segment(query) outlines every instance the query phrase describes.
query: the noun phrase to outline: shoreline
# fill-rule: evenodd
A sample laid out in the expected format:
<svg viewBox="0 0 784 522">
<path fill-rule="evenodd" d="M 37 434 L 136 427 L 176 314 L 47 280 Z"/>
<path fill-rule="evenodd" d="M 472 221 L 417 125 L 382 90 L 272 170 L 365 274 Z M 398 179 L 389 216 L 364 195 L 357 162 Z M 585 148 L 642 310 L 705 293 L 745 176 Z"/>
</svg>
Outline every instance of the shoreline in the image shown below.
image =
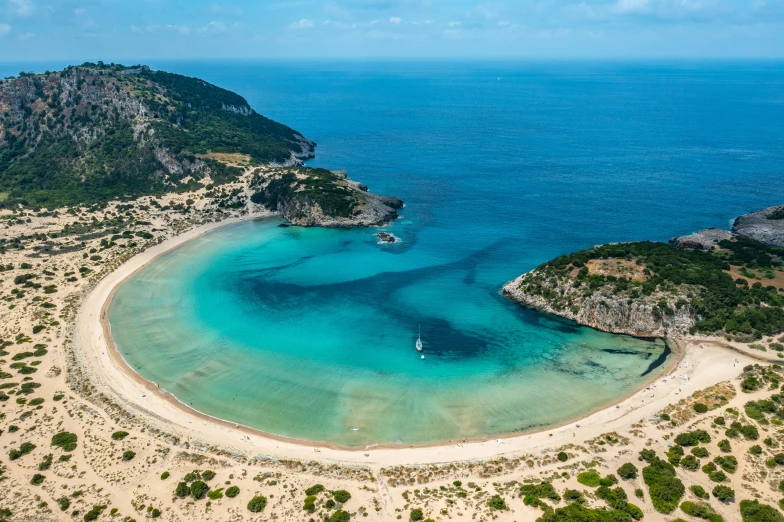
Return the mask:
<svg viewBox="0 0 784 522">
<path fill-rule="evenodd" d="M 225 430 L 240 436 L 240 446 L 252 446 L 237 450 L 243 452 L 262 450 L 310 459 L 315 451 L 332 460 L 343 462 L 370 464 L 367 452 L 388 457 L 382 460 L 409 464 L 424 457 L 431 463 L 496 457 L 504 454 L 530 450 L 524 442 L 536 437 L 551 445 L 555 442 L 553 434 L 573 425 L 599 419 L 619 410 L 623 404 L 630 402 L 660 379 L 668 379 L 687 356 L 689 339 L 665 339 L 674 355 L 657 372 L 638 387 L 611 403 L 593 409 L 577 417 L 542 428 L 472 439 L 463 439 L 422 444 L 384 444 L 361 446 L 344 446 L 339 444 L 282 437 L 200 412 L 181 402 L 172 394 L 161 390 L 130 367 L 115 347 L 106 313 L 117 288 L 128 278 L 159 256 L 211 231 L 240 222 L 270 216 L 262 213 L 198 226 L 181 234 L 170 237 L 131 258 L 101 279 L 83 300 L 75 325 L 75 345 L 80 361 L 90 373 L 92 383 L 103 385 L 110 395 L 135 411 L 143 412 L 151 420 L 168 425 L 167 431 L 176 433 L 185 429 L 186 434 L 178 434 L 181 438 L 198 439 L 220 435 L 214 445 L 226 446 Z M 615 420 L 637 410 L 632 407 Z M 475 455 L 453 455 L 456 449 L 458 453 L 471 453 Z M 708 385 L 725 380 L 717 377 Z M 489 452 L 487 443 L 497 443 Z M 440 458 L 432 460 L 435 448 Z M 194 429 L 193 421 L 198 421 L 199 429 Z M 667 406 L 668 402 L 660 405 L 657 410 Z M 148 393 L 157 400 L 149 400 Z"/>
</svg>

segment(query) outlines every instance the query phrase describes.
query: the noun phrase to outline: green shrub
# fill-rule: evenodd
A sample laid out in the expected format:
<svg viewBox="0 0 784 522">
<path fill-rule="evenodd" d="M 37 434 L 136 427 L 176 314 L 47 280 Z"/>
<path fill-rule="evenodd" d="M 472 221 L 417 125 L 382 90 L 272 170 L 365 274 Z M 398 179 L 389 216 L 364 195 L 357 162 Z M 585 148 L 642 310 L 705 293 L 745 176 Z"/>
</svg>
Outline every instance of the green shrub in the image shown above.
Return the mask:
<svg viewBox="0 0 784 522">
<path fill-rule="evenodd" d="M 214 478 L 216 474 L 215 472 L 210 470 L 207 470 L 203 472 L 202 471 L 201 476 L 204 481 L 208 481 Z"/>
<path fill-rule="evenodd" d="M 708 406 L 703 403 L 695 403 L 693 406 L 694 411 L 699 414 L 702 414 L 707 412 L 708 410 Z"/>
<path fill-rule="evenodd" d="M 737 470 L 738 462 L 736 457 L 730 455 L 728 456 L 717 456 L 713 461 L 725 471 L 729 473 L 733 473 Z"/>
<path fill-rule="evenodd" d="M 316 509 L 315 502 L 317 498 L 315 495 L 311 495 L 306 497 L 304 503 L 303 508 L 306 512 L 310 513 L 314 513 Z"/>
<path fill-rule="evenodd" d="M 23 442 L 18 449 L 11 449 L 9 452 L 9 460 L 16 460 L 24 455 L 28 454 L 37 447 L 33 444 L 28 442 Z"/>
<path fill-rule="evenodd" d="M 538 484 L 525 484 L 520 487 L 520 495 L 524 497 L 547 498 L 557 502 L 561 498 L 551 483 L 545 482 Z"/>
<path fill-rule="evenodd" d="M 762 454 L 762 450 L 761 446 L 757 445 L 754 445 L 749 448 L 749 452 L 753 455 L 758 456 Z"/>
<path fill-rule="evenodd" d="M 508 510 L 507 506 L 504 500 L 501 496 L 496 494 L 489 499 L 487 503 L 490 508 L 496 510 Z"/>
<path fill-rule="evenodd" d="M 225 496 L 229 498 L 233 498 L 237 496 L 240 492 L 240 488 L 237 486 L 231 486 L 225 490 Z"/>
<path fill-rule="evenodd" d="M 58 505 L 61 510 L 61 511 L 65 511 L 69 508 L 71 504 L 70 500 L 66 497 L 60 497 L 57 501 Z"/>
<path fill-rule="evenodd" d="M 75 450 L 77 445 L 77 435 L 75 434 L 63 431 L 58 433 L 52 437 L 51 442 L 51 446 L 59 447 L 64 451 L 69 452 Z"/>
<path fill-rule="evenodd" d="M 190 489 L 187 484 L 186 482 L 179 482 L 175 490 L 175 495 L 180 498 L 184 498 L 188 495 L 190 494 Z"/>
<path fill-rule="evenodd" d="M 568 454 L 564 452 L 560 452 L 557 454 L 557 458 L 560 462 L 564 462 L 568 460 Z"/>
<path fill-rule="evenodd" d="M 161 475 L 160 478 L 161 480 L 165 480 L 169 478 L 170 474 L 168 471 L 164 471 Z"/>
<path fill-rule="evenodd" d="M 690 452 L 692 455 L 698 458 L 704 458 L 709 457 L 710 453 L 709 452 L 706 448 L 699 446 L 697 447 L 693 447 Z"/>
<path fill-rule="evenodd" d="M 564 492 L 563 498 L 565 502 L 570 503 L 576 502 L 579 503 L 585 503 L 585 498 L 584 494 L 580 491 L 571 489 L 566 489 Z"/>
<path fill-rule="evenodd" d="M 577 479 L 578 483 L 582 484 L 589 487 L 598 487 L 600 482 L 601 478 L 600 474 L 595 470 L 591 470 L 577 474 Z"/>
<path fill-rule="evenodd" d="M 709 504 L 703 502 L 697 503 L 686 501 L 680 505 L 682 511 L 688 515 L 697 518 L 708 520 L 711 522 L 722 522 L 722 517 L 715 512 L 710 506 Z"/>
<path fill-rule="evenodd" d="M 200 480 L 197 480 L 192 483 L 190 487 L 190 494 L 194 499 L 198 500 L 204 497 L 210 487 L 204 482 Z"/>
<path fill-rule="evenodd" d="M 726 453 L 730 453 L 732 450 L 730 442 L 726 439 L 724 439 L 718 442 L 718 446 L 721 451 Z"/>
<path fill-rule="evenodd" d="M 209 499 L 213 500 L 217 500 L 223 497 L 223 488 L 220 488 L 208 491 L 207 496 Z"/>
<path fill-rule="evenodd" d="M 351 514 L 342 510 L 337 510 L 329 517 L 328 522 L 349 522 Z"/>
<path fill-rule="evenodd" d="M 707 499 L 711 496 L 708 493 L 702 486 L 698 485 L 694 485 L 690 487 L 690 489 L 693 494 L 699 498 L 703 499 Z"/>
<path fill-rule="evenodd" d="M 618 474 L 622 479 L 629 480 L 636 479 L 638 475 L 639 470 L 634 464 L 630 463 L 626 463 L 617 469 Z"/>
<path fill-rule="evenodd" d="M 130 433 L 123 431 L 117 431 L 113 433 L 111 437 L 114 440 L 118 440 L 116 441 L 122 440 L 127 437 Z"/>
<path fill-rule="evenodd" d="M 255 513 L 262 512 L 266 506 L 267 500 L 265 496 L 256 495 L 249 501 L 247 507 L 249 511 Z"/>
<path fill-rule="evenodd" d="M 123 452 L 122 456 L 122 460 L 124 461 L 128 461 L 132 460 L 135 456 L 137 454 L 133 451 L 131 450 L 127 450 Z"/>
<path fill-rule="evenodd" d="M 731 488 L 727 486 L 723 485 L 716 485 L 712 491 L 713 496 L 722 502 L 729 502 L 735 499 L 735 491 Z"/>
<path fill-rule="evenodd" d="M 649 489 L 649 494 L 654 507 L 657 511 L 667 514 L 675 510 L 678 506 L 679 502 L 685 491 L 685 486 L 676 476 L 675 468 L 671 464 L 656 457 L 653 457 L 649 465 L 643 468 L 643 478 L 645 483 Z"/>
<path fill-rule="evenodd" d="M 694 455 L 689 455 L 680 460 L 680 466 L 689 471 L 695 471 L 699 469 L 700 465 L 700 461 Z"/>
<path fill-rule="evenodd" d="M 726 474 L 722 471 L 714 471 L 716 472 L 709 473 L 708 476 L 709 479 L 714 482 L 725 482 L 727 479 Z"/>
<path fill-rule="evenodd" d="M 759 503 L 757 500 L 742 500 L 740 503 L 740 511 L 743 522 L 784 522 L 784 517 L 771 506 Z"/>
<path fill-rule="evenodd" d="M 695 446 L 701 443 L 710 443 L 711 439 L 710 435 L 704 430 L 697 430 L 695 431 L 682 433 L 676 436 L 674 443 L 683 446 Z"/>
<path fill-rule="evenodd" d="M 98 519 L 102 512 L 106 509 L 107 505 L 96 505 L 84 515 L 83 520 L 86 522 L 91 522 Z"/>
<path fill-rule="evenodd" d="M 30 484 L 35 485 L 39 485 L 43 483 L 45 479 L 44 475 L 39 473 L 35 473 L 31 479 Z"/>
<path fill-rule="evenodd" d="M 321 492 L 325 490 L 324 486 L 320 484 L 317 484 L 305 490 L 306 497 L 307 496 L 309 496 L 316 495 Z"/>
<path fill-rule="evenodd" d="M 424 519 L 424 515 L 422 509 L 418 508 L 416 508 L 411 510 L 409 518 L 412 522 L 416 522 L 420 521 Z"/>
<path fill-rule="evenodd" d="M 344 490 L 338 490 L 332 492 L 332 495 L 336 502 L 338 502 L 342 504 L 348 501 L 351 497 L 350 493 Z"/>
</svg>

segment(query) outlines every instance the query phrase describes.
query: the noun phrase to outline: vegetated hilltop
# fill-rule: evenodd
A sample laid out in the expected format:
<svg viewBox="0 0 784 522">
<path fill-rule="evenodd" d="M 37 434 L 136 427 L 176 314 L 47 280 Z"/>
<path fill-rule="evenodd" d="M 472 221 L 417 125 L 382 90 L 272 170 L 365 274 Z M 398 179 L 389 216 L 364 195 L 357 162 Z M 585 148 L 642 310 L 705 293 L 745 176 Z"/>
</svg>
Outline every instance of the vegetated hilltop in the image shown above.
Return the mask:
<svg viewBox="0 0 784 522">
<path fill-rule="evenodd" d="M 0 205 L 24 205 L 49 208 L 187 191 L 224 184 L 254 172 L 257 190 L 274 180 L 263 177 L 269 167 L 301 166 L 301 160 L 313 157 L 315 144 L 292 129 L 257 114 L 241 96 L 198 79 L 142 67 L 100 63 L 69 67 L 61 71 L 22 75 L 0 81 Z M 355 224 L 378 224 L 396 218 L 395 205 L 403 205 L 399 200 L 378 198 L 358 184 L 321 170 L 302 167 L 296 172 L 297 182 L 282 188 L 277 180 L 267 192 L 277 193 L 281 214 L 299 224 L 345 226 Z M 265 196 L 256 196 L 256 203 L 268 200 Z"/>
<path fill-rule="evenodd" d="M 655 242 L 638 242 L 603 245 L 557 258 L 510 282 L 502 289 L 505 295 L 527 306 L 574 320 L 579 323 L 610 332 L 646 336 L 682 335 L 687 333 L 708 335 L 715 334 L 743 342 L 750 342 L 784 331 L 784 250 L 743 236 L 709 230 L 672 241 L 690 247 L 686 248 Z"/>
</svg>

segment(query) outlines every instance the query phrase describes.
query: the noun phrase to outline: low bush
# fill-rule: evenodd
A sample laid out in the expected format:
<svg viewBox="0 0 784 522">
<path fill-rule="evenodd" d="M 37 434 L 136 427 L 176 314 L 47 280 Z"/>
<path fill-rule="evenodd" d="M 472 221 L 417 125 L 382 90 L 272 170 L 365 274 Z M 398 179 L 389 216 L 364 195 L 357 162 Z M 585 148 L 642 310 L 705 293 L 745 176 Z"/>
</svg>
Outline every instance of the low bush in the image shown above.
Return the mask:
<svg viewBox="0 0 784 522">
<path fill-rule="evenodd" d="M 240 492 L 240 488 L 237 486 L 231 486 L 225 490 L 225 496 L 229 498 L 233 498 L 237 496 Z"/>
<path fill-rule="evenodd" d="M 712 491 L 713 496 L 722 502 L 729 502 L 735 499 L 735 491 L 731 488 L 727 486 L 723 485 L 716 485 Z"/>
<path fill-rule="evenodd" d="M 556 502 L 562 499 L 550 482 L 543 482 L 539 484 L 525 484 L 520 487 L 520 495 L 523 497 L 547 498 Z"/>
<path fill-rule="evenodd" d="M 123 452 L 122 457 L 122 461 L 128 461 L 132 460 L 135 456 L 136 455 L 135 451 L 127 450 Z"/>
<path fill-rule="evenodd" d="M 630 463 L 626 463 L 618 468 L 617 472 L 619 476 L 623 479 L 628 480 L 636 479 L 638 475 L 639 470 L 634 464 Z"/>
<path fill-rule="evenodd" d="M 694 411 L 699 414 L 702 414 L 707 412 L 708 410 L 708 406 L 703 403 L 695 403 L 693 406 Z"/>
<path fill-rule="evenodd" d="M 598 487 L 601 479 L 600 475 L 597 471 L 593 470 L 589 470 L 578 474 L 577 479 L 578 483 L 582 484 L 589 487 Z"/>
<path fill-rule="evenodd" d="M 324 486 L 320 484 L 317 484 L 305 490 L 306 497 L 307 496 L 309 496 L 316 495 L 321 492 L 325 490 Z"/>
<path fill-rule="evenodd" d="M 690 491 L 696 496 L 699 498 L 703 499 L 707 499 L 711 496 L 708 493 L 702 486 L 698 485 L 694 485 L 690 487 Z"/>
<path fill-rule="evenodd" d="M 35 485 L 39 485 L 43 483 L 45 479 L 44 475 L 39 473 L 35 473 L 31 479 L 30 484 Z"/>
<path fill-rule="evenodd" d="M 743 522 L 784 522 L 784 517 L 774 508 L 766 504 L 762 504 L 757 500 L 742 500 L 740 503 L 740 511 Z"/>
<path fill-rule="evenodd" d="M 210 487 L 203 481 L 197 480 L 192 483 L 190 487 L 190 494 L 194 499 L 198 500 L 204 497 Z"/>
<path fill-rule="evenodd" d="M 677 508 L 681 498 L 685 491 L 685 487 L 682 482 L 676 476 L 675 468 L 669 463 L 654 456 L 651 460 L 649 466 L 644 467 L 642 472 L 644 481 L 649 489 L 649 494 L 654 507 L 657 511 L 667 514 L 672 512 Z"/>
<path fill-rule="evenodd" d="M 123 431 L 117 431 L 113 433 L 111 437 L 114 440 L 118 440 L 116 441 L 122 440 L 127 437 L 130 433 Z"/>
<path fill-rule="evenodd" d="M 210 470 L 207 470 L 203 472 L 202 471 L 201 476 L 204 481 L 208 481 L 214 478 L 216 474 L 215 472 Z"/>
<path fill-rule="evenodd" d="M 560 452 L 557 454 L 557 458 L 560 462 L 564 462 L 568 460 L 568 454 L 564 452 Z"/>
<path fill-rule="evenodd" d="M 75 434 L 63 431 L 58 433 L 52 437 L 51 442 L 51 446 L 59 447 L 64 451 L 69 452 L 75 450 L 77 445 L 77 435 Z"/>
<path fill-rule="evenodd" d="M 165 480 L 169 478 L 170 474 L 168 471 L 164 471 L 161 475 L 160 478 L 161 480 Z"/>
<path fill-rule="evenodd" d="M 248 503 L 247 508 L 250 512 L 257 513 L 262 512 L 266 506 L 267 500 L 265 496 L 255 495 Z"/>
<path fill-rule="evenodd" d="M 344 490 L 338 490 L 332 492 L 332 495 L 336 502 L 338 502 L 342 504 L 348 501 L 351 497 L 350 493 Z"/>
<path fill-rule="evenodd" d="M 677 435 L 674 441 L 674 443 L 683 446 L 695 446 L 701 443 L 710 443 L 711 439 L 710 435 L 704 430 L 698 430 L 690 432 L 685 432 Z"/>
<path fill-rule="evenodd" d="M 697 503 L 686 501 L 681 504 L 681 510 L 688 515 L 697 518 L 708 520 L 710 522 L 722 522 L 723 518 L 711 508 L 709 504 L 703 502 Z"/>
<path fill-rule="evenodd" d="M 495 494 L 489 499 L 487 503 L 490 508 L 496 510 L 506 510 L 508 509 L 504 499 L 499 495 Z"/>
</svg>

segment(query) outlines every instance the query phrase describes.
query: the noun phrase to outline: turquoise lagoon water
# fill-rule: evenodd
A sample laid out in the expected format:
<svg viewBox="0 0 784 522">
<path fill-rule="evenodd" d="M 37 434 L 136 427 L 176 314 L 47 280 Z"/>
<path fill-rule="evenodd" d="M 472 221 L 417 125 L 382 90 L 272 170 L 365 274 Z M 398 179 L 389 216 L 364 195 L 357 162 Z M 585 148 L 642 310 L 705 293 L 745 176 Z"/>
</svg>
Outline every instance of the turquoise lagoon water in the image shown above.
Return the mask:
<svg viewBox="0 0 784 522">
<path fill-rule="evenodd" d="M 372 230 L 329 230 L 279 227 L 277 218 L 239 224 L 213 232 L 159 258 L 120 287 L 108 314 L 122 356 L 140 373 L 203 412 L 283 436 L 358 446 L 380 443 L 416 444 L 510 433 L 564 422 L 617 399 L 657 374 L 670 354 L 665 344 L 605 334 L 522 309 L 498 294 L 503 283 L 556 255 L 610 241 L 666 238 L 710 226 L 727 227 L 735 215 L 781 202 L 784 189 L 784 66 L 778 63 L 636 64 L 575 62 L 554 64 L 496 63 L 187 63 L 151 64 L 202 78 L 243 94 L 258 111 L 287 124 L 319 143 L 313 166 L 343 168 L 377 192 L 397 195 L 407 202 L 401 218 L 387 229 L 403 239 L 399 245 L 378 245 Z M 421 323 L 426 359 L 421 361 L 413 345 Z"/>
</svg>

